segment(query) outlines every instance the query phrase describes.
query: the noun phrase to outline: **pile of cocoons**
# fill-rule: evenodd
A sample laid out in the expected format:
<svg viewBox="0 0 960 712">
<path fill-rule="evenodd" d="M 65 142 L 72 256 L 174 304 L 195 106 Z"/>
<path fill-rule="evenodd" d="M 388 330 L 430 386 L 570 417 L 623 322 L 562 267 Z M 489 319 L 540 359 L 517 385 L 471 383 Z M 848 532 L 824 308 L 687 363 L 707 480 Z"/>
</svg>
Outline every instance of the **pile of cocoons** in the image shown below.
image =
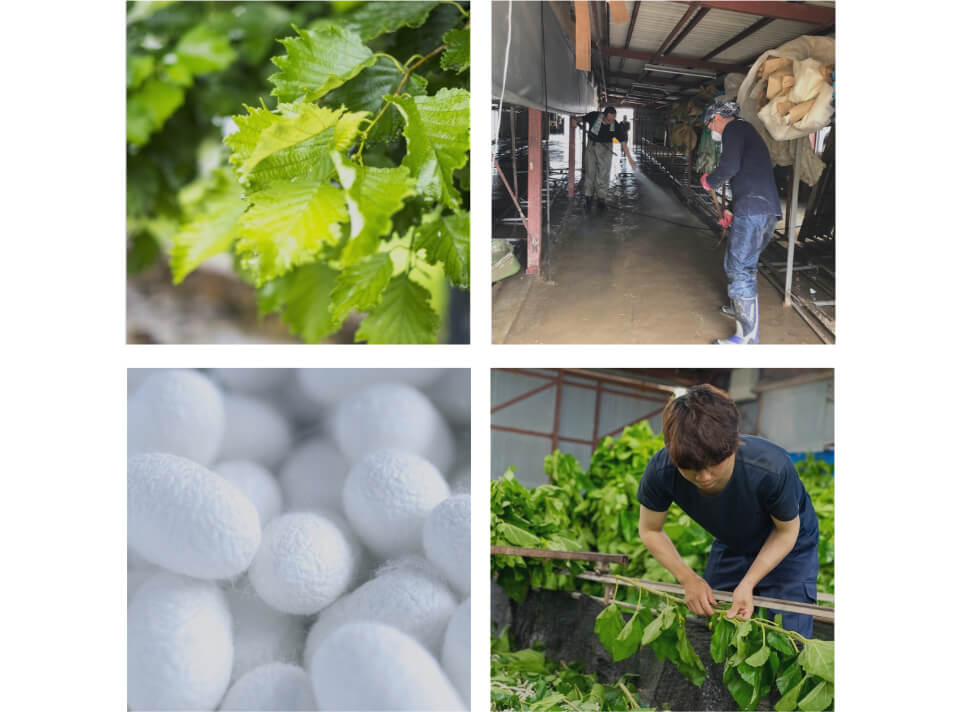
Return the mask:
<svg viewBox="0 0 960 712">
<path fill-rule="evenodd" d="M 128 371 L 127 494 L 127 705 L 133 710 L 466 710 L 470 705 L 470 377 L 468 369 L 145 369 Z"/>
</svg>

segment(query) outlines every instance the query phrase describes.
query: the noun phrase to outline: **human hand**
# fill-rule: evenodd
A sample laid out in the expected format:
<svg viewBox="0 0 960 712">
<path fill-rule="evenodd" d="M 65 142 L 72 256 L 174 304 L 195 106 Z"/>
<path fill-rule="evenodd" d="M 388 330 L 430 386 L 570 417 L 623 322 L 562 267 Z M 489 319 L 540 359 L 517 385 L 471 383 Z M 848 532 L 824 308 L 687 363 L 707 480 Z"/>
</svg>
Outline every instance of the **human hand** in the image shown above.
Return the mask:
<svg viewBox="0 0 960 712">
<path fill-rule="evenodd" d="M 717 605 L 710 586 L 703 578 L 696 576 L 684 584 L 684 590 L 687 607 L 690 611 L 699 616 L 711 616 L 714 612 L 712 606 Z"/>
<path fill-rule="evenodd" d="M 706 173 L 701 175 L 700 182 L 703 188 L 709 192 L 713 190 L 708 183 L 706 179 L 708 174 Z"/>
<path fill-rule="evenodd" d="M 734 217 L 731 211 L 725 210 L 722 216 L 718 221 L 721 227 L 725 229 L 729 228 L 732 223 Z"/>
<path fill-rule="evenodd" d="M 727 618 L 736 618 L 749 619 L 752 615 L 754 608 L 752 587 L 741 583 L 733 592 L 733 598 L 731 606 L 727 614 Z"/>
</svg>

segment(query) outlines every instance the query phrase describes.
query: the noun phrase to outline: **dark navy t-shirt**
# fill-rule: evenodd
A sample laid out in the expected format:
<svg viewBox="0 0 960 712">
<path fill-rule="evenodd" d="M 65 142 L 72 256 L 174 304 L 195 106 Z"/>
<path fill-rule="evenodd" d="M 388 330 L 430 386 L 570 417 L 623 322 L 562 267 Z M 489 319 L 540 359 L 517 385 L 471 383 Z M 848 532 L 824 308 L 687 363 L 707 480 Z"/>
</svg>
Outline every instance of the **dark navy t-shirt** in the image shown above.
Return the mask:
<svg viewBox="0 0 960 712">
<path fill-rule="evenodd" d="M 722 152 L 717 168 L 705 178 L 714 191 L 729 179 L 733 191 L 732 208 L 733 215 L 781 215 L 781 205 L 777 190 L 771 158 L 766 145 L 756 129 L 748 121 L 737 119 L 727 125 L 722 134 Z"/>
<path fill-rule="evenodd" d="M 643 506 L 658 512 L 666 511 L 673 501 L 731 552 L 739 554 L 757 554 L 773 528 L 771 516 L 782 521 L 789 521 L 800 515 L 800 529 L 796 549 L 806 542 L 818 539 L 818 522 L 810 499 L 787 452 L 770 441 L 755 436 L 743 435 L 744 444 L 737 450 L 733 473 L 725 488 L 716 495 L 706 496 L 684 478 L 669 458 L 666 448 L 659 451 L 649 462 L 642 478 L 637 497 Z"/>
</svg>

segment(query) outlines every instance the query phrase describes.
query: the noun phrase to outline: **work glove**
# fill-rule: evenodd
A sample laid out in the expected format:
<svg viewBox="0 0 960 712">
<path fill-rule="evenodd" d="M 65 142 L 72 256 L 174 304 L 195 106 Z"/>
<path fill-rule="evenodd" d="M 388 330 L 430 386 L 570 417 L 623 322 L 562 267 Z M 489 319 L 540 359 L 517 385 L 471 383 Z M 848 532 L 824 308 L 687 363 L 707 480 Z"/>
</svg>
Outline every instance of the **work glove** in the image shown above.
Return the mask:
<svg viewBox="0 0 960 712">
<path fill-rule="evenodd" d="M 708 174 L 704 173 L 700 178 L 700 182 L 704 189 L 708 191 L 708 192 L 713 190 L 708 183 L 706 179 Z"/>
<path fill-rule="evenodd" d="M 725 229 L 729 228 L 732 223 L 734 217 L 731 211 L 725 210 L 722 216 L 718 221 L 721 227 Z"/>
</svg>

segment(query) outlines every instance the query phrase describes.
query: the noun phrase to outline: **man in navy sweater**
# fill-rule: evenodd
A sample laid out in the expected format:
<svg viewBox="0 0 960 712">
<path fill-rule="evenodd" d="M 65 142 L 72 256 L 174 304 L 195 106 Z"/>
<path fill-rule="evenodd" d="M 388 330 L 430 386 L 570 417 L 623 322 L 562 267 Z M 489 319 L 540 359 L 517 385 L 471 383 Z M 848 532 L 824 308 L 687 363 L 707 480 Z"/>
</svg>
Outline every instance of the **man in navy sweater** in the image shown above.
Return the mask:
<svg viewBox="0 0 960 712">
<path fill-rule="evenodd" d="M 717 100 L 706 110 L 705 121 L 715 141 L 722 141 L 722 151 L 718 165 L 712 173 L 701 175 L 701 183 L 706 190 L 713 192 L 729 179 L 733 193 L 732 212 L 726 210 L 720 221 L 721 226 L 731 228 L 723 265 L 728 279 L 728 293 L 732 306 L 721 310 L 736 319 L 736 333 L 727 339 L 718 339 L 713 343 L 730 344 L 759 344 L 758 332 L 757 267 L 759 256 L 770 240 L 781 213 L 781 209 L 769 151 L 757 131 L 746 121 L 739 118 L 740 107 L 735 103 Z"/>
<path fill-rule="evenodd" d="M 711 616 L 717 603 L 711 589 L 734 592 L 728 617 L 749 618 L 754 611 L 753 594 L 787 600 L 814 603 L 816 599 L 819 530 L 816 512 L 787 452 L 770 441 L 739 433 L 739 415 L 736 405 L 726 394 L 710 385 L 698 385 L 669 403 L 663 414 L 663 431 L 666 447 L 651 458 L 642 477 L 637 496 L 641 506 L 638 525 L 640 537 L 647 550 L 683 585 L 687 607 L 696 615 Z M 715 537 L 702 578 L 685 563 L 663 529 L 669 507 L 673 502 Z M 810 639 L 814 622 L 811 616 L 782 612 L 782 625 Z"/>
</svg>

